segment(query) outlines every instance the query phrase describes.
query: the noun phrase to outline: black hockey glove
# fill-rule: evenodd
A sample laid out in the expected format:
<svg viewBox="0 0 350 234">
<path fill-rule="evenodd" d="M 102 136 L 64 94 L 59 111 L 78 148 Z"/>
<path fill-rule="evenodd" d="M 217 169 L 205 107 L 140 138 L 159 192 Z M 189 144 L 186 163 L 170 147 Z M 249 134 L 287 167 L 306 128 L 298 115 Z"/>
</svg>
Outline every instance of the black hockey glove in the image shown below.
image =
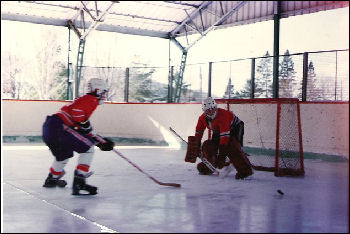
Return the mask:
<svg viewBox="0 0 350 234">
<path fill-rule="evenodd" d="M 80 133 L 83 134 L 89 134 L 93 129 L 91 125 L 89 120 L 84 121 L 86 122 L 78 122 L 79 126 L 80 127 L 76 130 Z"/>
<path fill-rule="evenodd" d="M 101 138 L 106 142 L 101 143 L 103 142 L 99 142 L 96 146 L 100 148 L 103 151 L 109 151 L 113 150 L 113 148 L 115 145 L 115 143 L 108 138 L 107 137 L 103 137 L 105 138 Z"/>
</svg>

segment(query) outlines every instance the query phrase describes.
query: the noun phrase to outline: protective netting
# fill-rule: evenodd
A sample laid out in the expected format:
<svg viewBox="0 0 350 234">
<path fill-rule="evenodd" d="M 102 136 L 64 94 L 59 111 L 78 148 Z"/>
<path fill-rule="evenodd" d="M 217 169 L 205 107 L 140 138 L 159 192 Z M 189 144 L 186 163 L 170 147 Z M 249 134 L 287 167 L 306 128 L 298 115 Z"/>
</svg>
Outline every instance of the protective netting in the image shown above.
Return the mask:
<svg viewBox="0 0 350 234">
<path fill-rule="evenodd" d="M 244 138 L 243 147 L 244 151 L 250 155 L 249 158 L 255 170 L 274 171 L 276 176 L 289 175 L 304 175 L 302 150 L 301 131 L 300 118 L 299 103 L 297 99 L 232 99 L 229 100 L 221 99 L 217 101 L 219 107 L 230 110 L 240 118 L 245 123 L 244 128 Z"/>
</svg>

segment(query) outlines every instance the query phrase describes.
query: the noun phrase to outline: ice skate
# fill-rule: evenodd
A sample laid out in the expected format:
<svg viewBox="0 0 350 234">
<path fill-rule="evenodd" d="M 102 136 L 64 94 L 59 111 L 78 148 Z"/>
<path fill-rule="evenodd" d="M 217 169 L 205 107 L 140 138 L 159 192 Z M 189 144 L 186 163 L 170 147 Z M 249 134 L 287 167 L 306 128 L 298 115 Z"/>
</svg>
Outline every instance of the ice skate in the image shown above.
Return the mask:
<svg viewBox="0 0 350 234">
<path fill-rule="evenodd" d="M 97 193 L 97 187 L 90 185 L 86 184 L 86 178 L 90 176 L 92 174 L 89 174 L 85 176 L 78 173 L 77 170 L 75 170 L 74 175 L 73 187 L 72 188 L 73 190 L 72 195 L 96 195 Z M 82 194 L 81 191 L 84 191 Z"/>
<path fill-rule="evenodd" d="M 237 179 L 242 179 L 242 180 L 248 177 L 249 176 L 253 175 L 253 172 L 252 171 L 248 173 L 241 173 L 237 172 L 235 176 L 235 179 L 239 180 Z"/>
<path fill-rule="evenodd" d="M 57 178 L 53 178 L 53 177 L 52 173 L 49 173 L 48 176 L 45 181 L 43 185 L 43 187 L 57 187 L 55 186 L 61 187 L 65 187 L 67 184 L 68 183 L 64 180 L 60 180 L 60 178 L 64 175 L 61 175 L 61 176 Z"/>
</svg>

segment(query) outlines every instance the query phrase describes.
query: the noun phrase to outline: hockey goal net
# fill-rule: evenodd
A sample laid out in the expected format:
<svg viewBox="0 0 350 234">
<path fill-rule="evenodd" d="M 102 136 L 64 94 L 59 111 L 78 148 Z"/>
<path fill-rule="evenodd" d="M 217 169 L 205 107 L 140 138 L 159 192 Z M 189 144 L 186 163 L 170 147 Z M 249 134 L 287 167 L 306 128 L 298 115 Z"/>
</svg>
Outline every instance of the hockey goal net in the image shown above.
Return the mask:
<svg viewBox="0 0 350 234">
<path fill-rule="evenodd" d="M 300 118 L 300 107 L 298 99 L 289 99 L 285 98 L 275 99 L 270 98 L 268 99 L 215 99 L 219 108 L 230 110 L 244 122 L 244 133 L 243 148 L 252 164 L 254 170 L 270 171 L 275 173 L 275 176 L 300 176 L 304 175 L 303 153 L 302 140 L 302 134 Z"/>
</svg>

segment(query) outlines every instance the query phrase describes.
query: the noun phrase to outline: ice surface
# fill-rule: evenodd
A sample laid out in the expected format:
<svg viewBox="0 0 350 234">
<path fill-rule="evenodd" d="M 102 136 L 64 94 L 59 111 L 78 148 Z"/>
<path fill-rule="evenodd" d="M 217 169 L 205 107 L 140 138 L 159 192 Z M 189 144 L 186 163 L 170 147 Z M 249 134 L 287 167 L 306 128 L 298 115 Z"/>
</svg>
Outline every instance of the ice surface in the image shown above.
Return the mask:
<svg viewBox="0 0 350 234">
<path fill-rule="evenodd" d="M 213 175 L 207 176 L 199 175 L 194 164 L 184 162 L 185 150 L 163 147 L 116 147 L 120 152 L 143 170 L 162 182 L 180 183 L 183 187 L 179 188 L 158 185 L 112 151 L 103 153 L 97 147 L 91 169 L 96 173 L 86 181 L 99 188 L 97 196 L 71 196 L 71 186 L 73 178 L 73 171 L 77 161 L 78 154 L 71 158 L 65 169 L 67 173 L 63 178 L 68 182 L 67 188 L 46 188 L 42 187 L 53 158 L 47 146 L 2 146 L 2 232 L 9 232 L 143 232 L 218 232 L 269 232 L 273 233 L 286 232 L 296 233 L 311 232 L 349 232 L 349 162 L 336 163 L 313 160 L 304 160 L 306 173 L 304 177 L 275 177 L 273 173 L 256 171 L 248 180 L 234 180 L 235 169 L 224 179 Z M 277 190 L 283 191 L 284 195 L 279 194 Z"/>
</svg>

